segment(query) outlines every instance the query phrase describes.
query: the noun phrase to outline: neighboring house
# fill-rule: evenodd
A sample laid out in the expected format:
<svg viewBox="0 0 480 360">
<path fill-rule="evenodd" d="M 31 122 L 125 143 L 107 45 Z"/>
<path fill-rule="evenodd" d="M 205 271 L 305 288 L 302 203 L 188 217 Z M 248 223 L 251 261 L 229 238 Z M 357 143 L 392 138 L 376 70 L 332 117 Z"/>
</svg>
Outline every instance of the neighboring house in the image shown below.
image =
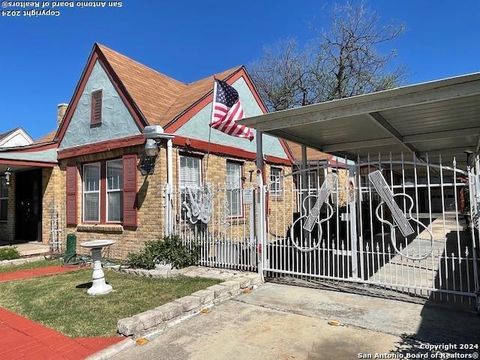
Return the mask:
<svg viewBox="0 0 480 360">
<path fill-rule="evenodd" d="M 0 148 L 13 147 L 24 146 L 32 144 L 33 142 L 32 138 L 28 134 L 27 132 L 20 128 L 16 128 L 0 135 Z"/>
<path fill-rule="evenodd" d="M 0 175 L 9 167 L 12 173 L 7 196 L 4 200 L 8 215 L 0 220 L 0 236 L 18 240 L 38 240 L 48 244 L 52 237 L 51 231 L 58 223 L 64 239 L 68 233 L 76 233 L 78 241 L 107 238 L 117 240 L 111 249 L 111 256 L 123 259 L 129 251 L 138 249 L 145 241 L 161 237 L 164 232 L 165 207 L 164 192 L 167 181 L 178 194 L 188 188 L 200 187 L 206 182 L 227 188 L 227 206 L 232 219 L 243 219 L 246 215 L 241 199 L 235 190 L 246 187 L 254 187 L 256 183 L 255 161 L 256 155 L 255 142 L 230 136 L 214 130 L 209 134 L 213 81 L 213 76 L 188 84 L 183 83 L 158 72 L 104 46 L 95 44 L 68 107 L 60 104 L 58 117 L 61 121 L 56 132 L 29 146 L 0 153 Z M 241 66 L 214 75 L 238 90 L 246 117 L 267 112 L 245 68 Z M 282 140 L 264 135 L 264 148 L 267 180 L 272 172 L 280 174 L 290 171 L 292 163 L 288 148 Z M 147 125 L 160 125 L 164 130 L 158 156 L 154 159 L 146 157 L 143 130 Z M 19 208 L 19 196 L 31 198 L 27 217 Z M 153 174 L 146 175 L 139 170 L 154 166 Z M 60 214 L 59 219 L 51 220 L 55 214 Z M 206 172 L 206 155 L 210 153 Z M 20 229 L 30 226 L 30 231 Z"/>
</svg>

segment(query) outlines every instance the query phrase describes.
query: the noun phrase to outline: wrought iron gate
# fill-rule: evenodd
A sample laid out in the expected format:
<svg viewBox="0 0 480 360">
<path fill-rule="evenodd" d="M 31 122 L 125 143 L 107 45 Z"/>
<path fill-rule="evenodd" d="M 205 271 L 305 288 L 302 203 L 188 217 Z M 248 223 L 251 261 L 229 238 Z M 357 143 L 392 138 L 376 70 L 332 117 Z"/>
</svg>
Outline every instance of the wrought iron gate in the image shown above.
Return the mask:
<svg viewBox="0 0 480 360">
<path fill-rule="evenodd" d="M 473 168 L 460 169 L 454 160 L 447 164 L 439 157 L 432 162 L 426 155 L 422 160 L 391 155 L 372 158 L 345 160 L 333 166 L 310 167 L 276 179 L 265 187 L 266 230 L 263 242 L 263 271 L 270 277 L 287 276 L 364 284 L 414 295 L 449 301 L 465 300 L 470 303 L 478 296 L 479 289 L 478 216 L 478 202 L 480 198 L 480 167 L 478 157 Z"/>
</svg>

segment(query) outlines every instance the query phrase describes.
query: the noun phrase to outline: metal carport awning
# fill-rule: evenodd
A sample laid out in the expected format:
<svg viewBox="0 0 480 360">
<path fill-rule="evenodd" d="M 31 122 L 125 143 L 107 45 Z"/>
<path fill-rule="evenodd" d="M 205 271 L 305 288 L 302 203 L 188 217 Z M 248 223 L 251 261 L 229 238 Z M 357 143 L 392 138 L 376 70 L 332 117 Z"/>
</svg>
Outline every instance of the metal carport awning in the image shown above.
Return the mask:
<svg viewBox="0 0 480 360">
<path fill-rule="evenodd" d="M 262 115 L 241 120 L 240 123 L 269 134 L 289 140 L 329 153 L 354 160 L 358 157 L 362 158 L 368 155 L 383 154 L 414 154 L 421 160 L 427 154 L 433 163 L 440 154 L 445 161 L 450 161 L 455 157 L 458 163 L 466 162 L 465 151 L 479 152 L 480 142 L 480 73 L 466 75 L 337 100 Z"/>
</svg>

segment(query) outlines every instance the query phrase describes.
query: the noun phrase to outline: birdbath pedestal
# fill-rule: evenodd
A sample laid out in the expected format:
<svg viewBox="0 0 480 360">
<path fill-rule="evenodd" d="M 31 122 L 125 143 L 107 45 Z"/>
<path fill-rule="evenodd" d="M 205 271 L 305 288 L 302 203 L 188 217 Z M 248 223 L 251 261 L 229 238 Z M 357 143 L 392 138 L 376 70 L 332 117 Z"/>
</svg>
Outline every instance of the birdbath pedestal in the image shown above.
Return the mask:
<svg viewBox="0 0 480 360">
<path fill-rule="evenodd" d="M 101 295 L 106 294 L 112 291 L 112 286 L 105 283 L 105 275 L 102 266 L 101 261 L 102 257 L 101 252 L 104 247 L 109 246 L 116 242 L 112 240 L 94 240 L 81 243 L 80 246 L 86 248 L 90 248 L 93 262 L 93 267 L 92 286 L 86 291 L 90 295 Z"/>
</svg>

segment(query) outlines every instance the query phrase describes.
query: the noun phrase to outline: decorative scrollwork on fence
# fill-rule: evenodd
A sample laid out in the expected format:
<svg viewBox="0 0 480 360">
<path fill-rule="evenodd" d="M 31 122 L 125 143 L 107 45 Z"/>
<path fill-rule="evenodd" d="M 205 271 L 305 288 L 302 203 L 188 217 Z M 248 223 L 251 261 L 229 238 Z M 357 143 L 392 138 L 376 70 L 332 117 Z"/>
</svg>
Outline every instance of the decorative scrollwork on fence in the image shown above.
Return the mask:
<svg viewBox="0 0 480 360">
<path fill-rule="evenodd" d="M 390 235 L 393 248 L 399 255 L 412 260 L 423 260 L 427 258 L 432 254 L 434 239 L 432 231 L 421 222 L 413 217 L 412 212 L 414 205 L 412 197 L 405 193 L 393 194 L 380 170 L 377 170 L 368 174 L 369 180 L 383 201 L 377 206 L 375 211 L 377 219 L 383 223 L 389 225 L 390 229 Z M 407 247 L 403 250 L 398 249 L 396 242 L 396 227 L 400 230 L 401 234 L 405 237 L 415 234 L 415 241 L 419 242 L 419 247 L 424 240 L 429 242 L 430 249 L 419 254 L 414 255 L 406 253 Z M 404 213 L 395 201 L 396 197 L 403 197 L 405 204 L 409 203 L 408 210 Z M 386 220 L 383 216 L 383 212 L 380 211 L 384 203 L 392 214 L 393 222 Z M 416 226 L 417 230 L 416 232 L 409 222 L 414 222 Z M 425 238 L 420 235 L 426 233 L 428 238 Z M 424 229 L 420 233 L 420 229 Z"/>
</svg>

